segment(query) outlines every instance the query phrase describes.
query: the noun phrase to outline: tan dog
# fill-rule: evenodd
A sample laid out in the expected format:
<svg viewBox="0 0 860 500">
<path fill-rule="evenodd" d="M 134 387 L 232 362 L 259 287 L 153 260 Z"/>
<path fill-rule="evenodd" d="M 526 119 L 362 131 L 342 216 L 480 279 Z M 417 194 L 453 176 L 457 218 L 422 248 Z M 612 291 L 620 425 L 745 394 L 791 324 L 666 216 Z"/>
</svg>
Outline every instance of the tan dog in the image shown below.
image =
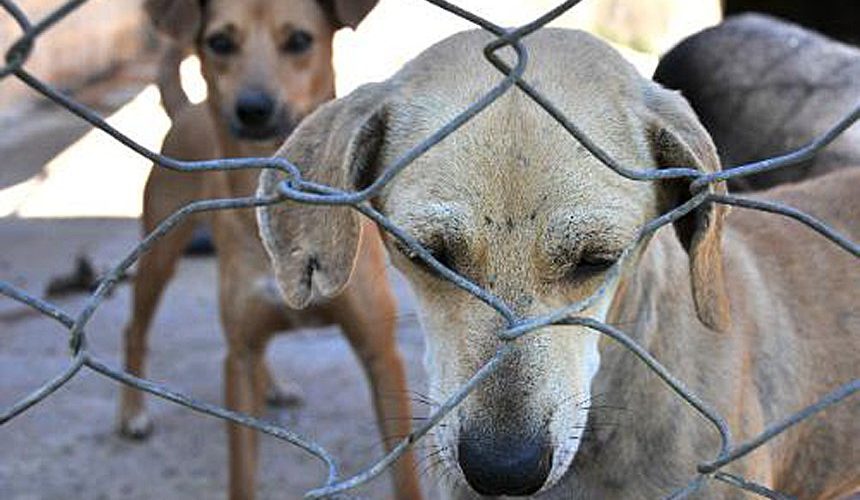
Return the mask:
<svg viewBox="0 0 860 500">
<path fill-rule="evenodd" d="M 162 148 L 165 155 L 189 160 L 208 159 L 219 156 L 270 156 L 296 123 L 322 103 L 334 97 L 334 78 L 331 60 L 333 33 L 342 26 L 356 26 L 376 2 L 366 1 L 149 0 L 145 6 L 155 25 L 174 40 L 178 57 L 187 43 L 200 57 L 209 92 L 208 105 L 185 106 L 173 98 L 175 120 Z M 265 347 L 272 334 L 281 330 L 338 323 L 358 355 L 370 379 L 380 427 L 389 444 L 410 430 L 410 415 L 403 365 L 395 344 L 396 304 L 387 282 L 384 251 L 375 228 L 364 224 L 354 279 L 339 297 L 304 312 L 286 308 L 271 276 L 271 268 L 259 240 L 253 210 L 217 211 L 209 216 L 218 257 L 220 311 L 229 350 L 224 364 L 226 406 L 251 415 L 261 415 L 266 390 L 278 392 L 264 362 Z M 191 220 L 170 233 L 140 259 L 134 290 L 133 316 L 126 333 L 126 370 L 141 377 L 144 373 L 147 331 L 158 301 L 190 237 L 195 221 Z M 173 211 L 196 199 L 252 196 L 258 172 L 178 173 L 155 168 L 147 183 L 144 200 L 143 230 L 147 233 Z M 257 451 L 257 431 L 228 424 L 230 445 L 230 498 L 253 498 Z M 120 426 L 123 434 L 145 437 L 150 428 L 141 393 L 125 387 L 120 408 Z M 411 457 L 405 457 L 395 469 L 395 481 L 399 499 L 419 498 L 419 489 Z"/>
<path fill-rule="evenodd" d="M 807 229 L 773 215 L 738 210 L 725 229 L 723 206 L 703 206 L 617 262 L 644 223 L 690 198 L 687 182 L 631 182 L 603 165 L 521 91 L 513 89 L 405 169 L 373 201 L 375 207 L 429 249 L 436 259 L 506 301 L 518 315 L 531 318 L 593 294 L 614 264 L 623 270 L 604 296 L 583 314 L 621 327 L 724 416 L 738 441 L 758 434 L 765 424 L 792 413 L 860 374 L 856 336 L 860 268 L 851 256 Z M 540 498 L 660 498 L 695 477 L 696 464 L 717 456 L 717 433 L 633 355 L 588 328 L 554 325 L 517 340 L 513 354 L 435 430 L 450 497 L 545 495 Z M 481 55 L 491 37 L 480 31 L 453 36 L 426 51 L 387 82 L 365 86 L 348 96 L 322 106 L 293 133 L 279 154 L 296 163 L 308 179 L 351 189 L 363 187 L 396 158 L 435 131 L 499 81 L 500 75 Z M 711 173 L 720 168 L 713 144 L 684 99 L 643 78 L 611 48 L 582 32 L 544 29 L 526 39 L 530 64 L 524 76 L 621 164 L 640 169 L 687 166 Z M 412 283 L 426 335 L 430 396 L 440 401 L 461 387 L 502 345 L 496 336 L 505 322 L 489 307 L 430 271 L 412 252 L 386 237 L 394 263 Z M 286 204 L 258 209 L 262 236 L 288 303 L 298 307 L 320 299 L 344 286 L 359 250 L 359 217 L 344 209 Z M 860 432 L 857 398 L 790 432 L 727 470 L 804 498 L 831 498 L 860 486 L 860 458 L 854 437 Z M 845 171 L 804 189 L 772 193 L 815 213 L 855 240 L 860 236 L 860 174 Z M 703 488 L 702 498 L 736 498 L 742 493 L 712 480 Z M 261 176 L 260 194 L 272 194 L 282 175 L 268 171 Z M 607 418 L 620 424 L 601 434 Z"/>
<path fill-rule="evenodd" d="M 663 56 L 654 76 L 655 80 L 672 89 L 681 90 L 713 138 L 724 165 L 734 166 L 775 156 L 805 145 L 834 125 L 860 102 L 860 50 L 832 40 L 793 24 L 763 15 L 749 14 L 730 18 L 719 25 L 688 38 Z M 733 190 L 764 189 L 785 182 L 795 182 L 851 165 L 860 164 L 860 127 L 855 126 L 844 132 L 832 145 L 809 161 L 787 168 L 737 180 L 729 184 Z"/>
</svg>

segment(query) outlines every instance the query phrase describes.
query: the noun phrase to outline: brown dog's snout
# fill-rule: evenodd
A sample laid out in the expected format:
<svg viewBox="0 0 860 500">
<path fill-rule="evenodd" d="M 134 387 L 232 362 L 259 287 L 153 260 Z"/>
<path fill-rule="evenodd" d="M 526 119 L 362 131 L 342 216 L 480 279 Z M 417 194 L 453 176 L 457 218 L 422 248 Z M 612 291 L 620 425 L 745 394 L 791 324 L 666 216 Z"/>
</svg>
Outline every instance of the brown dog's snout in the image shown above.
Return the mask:
<svg viewBox="0 0 860 500">
<path fill-rule="evenodd" d="M 236 101 L 231 122 L 231 129 L 235 136 L 243 139 L 258 140 L 263 140 L 286 137 L 293 128 L 293 124 L 287 106 L 280 104 L 269 92 L 259 89 L 246 89 L 239 93 Z"/>
<path fill-rule="evenodd" d="M 238 120 L 242 126 L 253 128 L 263 127 L 269 124 L 275 114 L 276 106 L 275 100 L 271 97 L 269 93 L 261 90 L 246 90 L 241 92 L 237 100 L 235 112 Z"/>
<path fill-rule="evenodd" d="M 502 495 L 525 496 L 538 492 L 545 483 L 552 468 L 553 450 L 549 441 L 543 434 L 527 436 L 503 435 L 490 435 L 484 430 L 461 431 L 458 444 L 458 462 L 468 484 L 478 493 L 484 495 Z"/>
</svg>

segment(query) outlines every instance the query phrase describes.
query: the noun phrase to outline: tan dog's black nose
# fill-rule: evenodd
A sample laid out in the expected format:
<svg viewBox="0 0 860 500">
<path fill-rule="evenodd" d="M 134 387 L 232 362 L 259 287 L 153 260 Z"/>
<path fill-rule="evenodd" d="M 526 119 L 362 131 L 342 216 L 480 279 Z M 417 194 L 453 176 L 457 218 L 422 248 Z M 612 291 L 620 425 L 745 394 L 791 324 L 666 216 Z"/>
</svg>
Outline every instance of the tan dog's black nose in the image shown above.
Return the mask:
<svg viewBox="0 0 860 500">
<path fill-rule="evenodd" d="M 236 116 L 243 127 L 252 128 L 259 128 L 268 126 L 275 112 L 276 105 L 275 102 L 269 94 L 260 90 L 248 90 L 241 92 L 236 103 Z"/>
<path fill-rule="evenodd" d="M 553 453 L 548 441 L 540 436 L 521 437 L 501 436 L 487 436 L 479 431 L 461 433 L 458 446 L 458 460 L 467 482 L 478 493 L 484 495 L 507 495 L 522 496 L 534 494 L 542 488 L 552 468 Z"/>
</svg>

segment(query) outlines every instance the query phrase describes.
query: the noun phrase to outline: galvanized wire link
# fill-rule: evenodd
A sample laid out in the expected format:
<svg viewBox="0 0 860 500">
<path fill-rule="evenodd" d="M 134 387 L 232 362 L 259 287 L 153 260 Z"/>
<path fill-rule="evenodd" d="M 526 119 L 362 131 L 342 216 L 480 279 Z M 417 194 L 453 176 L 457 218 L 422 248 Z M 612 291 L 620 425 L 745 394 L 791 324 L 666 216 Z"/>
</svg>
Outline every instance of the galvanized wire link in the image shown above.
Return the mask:
<svg viewBox="0 0 860 500">
<path fill-rule="evenodd" d="M 389 164 L 368 187 L 354 192 L 303 180 L 300 168 L 281 158 L 247 158 L 189 162 L 169 158 L 145 148 L 109 124 L 97 114 L 24 70 L 39 37 L 87 1 L 69 0 L 35 25 L 13 0 L 0 0 L 0 8 L 18 24 L 22 34 L 7 50 L 0 71 L 0 81 L 12 76 L 162 168 L 190 172 L 245 169 L 277 169 L 285 175 L 274 196 L 195 201 L 170 215 L 113 267 L 75 316 L 8 283 L 0 282 L 1 294 L 61 323 L 69 331 L 70 362 L 61 372 L 0 413 L 0 426 L 40 403 L 84 368 L 190 409 L 272 435 L 302 449 L 319 459 L 329 472 L 325 485 L 306 493 L 309 498 L 330 497 L 362 485 L 386 471 L 397 458 L 428 433 L 489 376 L 504 368 L 504 360 L 518 348 L 514 340 L 551 325 L 576 325 L 609 337 L 636 357 L 717 430 L 722 440 L 713 460 L 697 465 L 697 474 L 667 497 L 684 499 L 712 479 L 767 498 L 791 498 L 784 494 L 721 470 L 784 431 L 860 391 L 860 380 L 849 381 L 815 403 L 766 427 L 762 433 L 744 443 L 734 445 L 726 420 L 627 334 L 611 325 L 580 315 L 606 293 L 608 284 L 620 271 L 633 249 L 658 229 L 709 203 L 732 205 L 787 216 L 811 228 L 856 257 L 860 257 L 860 246 L 821 221 L 795 208 L 773 202 L 712 192 L 708 187 L 732 179 L 790 166 L 812 157 L 860 119 L 860 103 L 838 123 L 805 146 L 786 154 L 710 174 L 682 165 L 659 170 L 619 164 L 551 102 L 524 79 L 529 54 L 521 40 L 578 4 L 582 0 L 567 0 L 534 21 L 514 29 L 506 29 L 444 0 L 425 0 L 496 35 L 484 48 L 484 56 L 502 75 L 500 82 L 442 127 Z M 309 204 L 349 206 L 368 217 L 442 277 L 493 308 L 505 321 L 506 327 L 497 334 L 503 345 L 466 383 L 435 408 L 427 420 L 383 456 L 354 476 L 340 480 L 335 460 L 323 447 L 281 426 L 206 403 L 200 402 L 166 387 L 107 366 L 87 349 L 85 328 L 106 297 L 138 258 L 181 222 L 196 213 L 278 204 L 288 200 Z M 540 317 L 519 317 L 505 301 L 439 262 L 411 236 L 366 203 L 416 159 L 468 122 L 513 87 L 519 88 L 603 164 L 627 179 L 652 182 L 667 179 L 686 179 L 690 184 L 691 199 L 645 224 L 593 295 Z M 503 47 L 511 47 L 517 57 L 513 67 L 496 54 Z"/>
<path fill-rule="evenodd" d="M 773 490 L 756 483 L 747 480 L 739 476 L 724 472 L 719 472 L 714 475 L 714 479 L 724 482 L 736 487 L 755 494 L 759 496 L 775 500 L 792 500 L 794 497 Z"/>
</svg>

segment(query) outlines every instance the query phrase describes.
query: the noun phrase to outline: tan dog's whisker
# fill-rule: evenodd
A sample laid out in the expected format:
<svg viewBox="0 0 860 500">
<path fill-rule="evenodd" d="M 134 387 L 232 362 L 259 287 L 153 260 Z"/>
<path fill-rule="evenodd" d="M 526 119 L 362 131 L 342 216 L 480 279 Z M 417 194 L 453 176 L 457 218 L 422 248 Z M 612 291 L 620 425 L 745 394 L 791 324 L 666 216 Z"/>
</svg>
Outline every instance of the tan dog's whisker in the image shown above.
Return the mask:
<svg viewBox="0 0 860 500">
<path fill-rule="evenodd" d="M 407 433 L 406 434 L 387 436 L 368 445 L 363 447 L 359 450 L 359 454 L 363 456 L 377 453 L 380 451 L 390 449 L 392 446 L 397 444 L 410 435 Z M 420 452 L 437 449 L 438 445 L 428 438 L 414 443 L 410 447 L 413 452 Z"/>
<path fill-rule="evenodd" d="M 444 464 L 444 459 L 440 456 L 447 450 L 443 449 L 439 449 L 432 453 L 427 455 L 416 462 L 416 469 L 420 478 L 435 469 L 441 468 Z"/>
<path fill-rule="evenodd" d="M 415 404 L 426 406 L 433 408 L 437 408 L 439 406 L 438 404 L 430 403 L 425 400 L 418 398 L 410 397 L 405 398 Z M 397 400 L 402 398 L 404 396 L 389 395 L 385 396 L 381 396 L 382 399 L 388 399 Z"/>
<path fill-rule="evenodd" d="M 409 389 L 400 394 L 395 394 L 391 393 L 381 394 L 381 397 L 388 398 L 400 398 L 406 395 L 410 401 L 432 407 L 439 407 L 441 404 L 428 395 L 414 390 Z"/>
<path fill-rule="evenodd" d="M 594 406 L 583 406 L 579 408 L 589 411 L 594 411 L 607 410 L 625 412 L 630 412 L 631 410 L 629 408 L 625 407 L 609 405 L 598 405 Z"/>
<path fill-rule="evenodd" d="M 418 474 L 420 478 L 428 474 L 431 474 L 438 479 L 440 470 L 444 474 L 448 473 L 445 471 L 447 462 L 450 461 L 450 457 L 445 456 L 450 452 L 445 448 L 443 448 L 438 450 L 434 453 L 422 459 L 422 465 Z"/>
</svg>

